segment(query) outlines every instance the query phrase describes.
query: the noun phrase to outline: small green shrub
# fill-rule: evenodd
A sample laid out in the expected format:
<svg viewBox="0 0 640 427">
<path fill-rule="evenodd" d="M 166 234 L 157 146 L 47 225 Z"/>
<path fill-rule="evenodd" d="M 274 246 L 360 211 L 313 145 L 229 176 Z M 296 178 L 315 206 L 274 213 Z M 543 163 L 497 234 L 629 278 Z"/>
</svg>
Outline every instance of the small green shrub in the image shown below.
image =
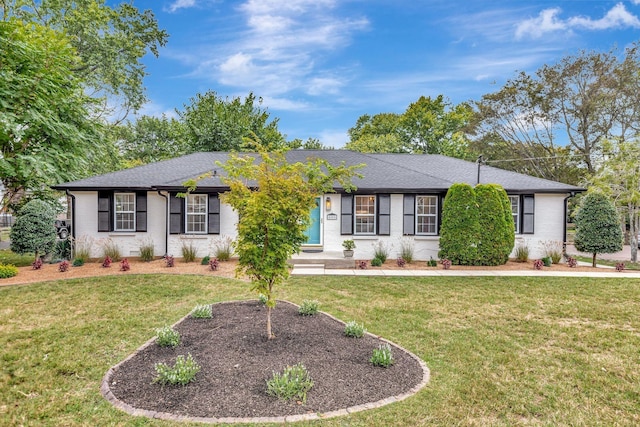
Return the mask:
<svg viewBox="0 0 640 427">
<path fill-rule="evenodd" d="M 403 237 L 400 241 L 400 250 L 399 257 L 403 259 L 408 263 L 412 263 L 414 256 L 414 242 L 412 238 Z"/>
<path fill-rule="evenodd" d="M 212 306 L 208 304 L 206 305 L 196 305 L 196 307 L 192 310 L 191 315 L 194 318 L 212 318 Z"/>
<path fill-rule="evenodd" d="M 156 342 L 159 346 L 164 347 L 176 347 L 180 342 L 180 334 L 169 326 L 166 326 L 161 328 L 156 329 Z"/>
<path fill-rule="evenodd" d="M 390 248 L 386 245 L 384 241 L 378 241 L 373 244 L 374 250 L 374 259 L 376 258 L 380 260 L 382 264 L 388 259 L 390 252 Z M 373 261 L 372 264 L 373 266 Z"/>
<path fill-rule="evenodd" d="M 381 344 L 378 348 L 373 350 L 372 356 L 370 360 L 374 366 L 388 367 L 394 363 L 394 361 L 390 345 L 387 343 Z"/>
<path fill-rule="evenodd" d="M 228 261 L 233 254 L 233 238 L 227 236 L 222 237 L 214 243 L 214 249 L 213 253 L 215 257 L 220 261 Z"/>
<path fill-rule="evenodd" d="M 518 262 L 523 263 L 528 262 L 529 258 L 529 247 L 525 244 L 520 244 L 516 247 L 515 252 L 515 260 Z"/>
<path fill-rule="evenodd" d="M 122 256 L 120 250 L 118 246 L 111 238 L 108 238 L 103 240 L 101 244 L 103 252 L 103 256 L 105 257 L 109 256 L 112 260 L 112 261 L 116 262 L 120 261 Z"/>
<path fill-rule="evenodd" d="M 553 264 L 558 264 L 562 259 L 563 255 L 563 245 L 561 241 L 554 240 L 548 241 L 543 242 L 543 245 L 546 257 L 550 258 Z"/>
<path fill-rule="evenodd" d="M 84 265 L 84 260 L 80 258 L 75 258 L 73 261 L 73 267 L 79 267 Z"/>
<path fill-rule="evenodd" d="M 193 262 L 195 261 L 197 254 L 197 249 L 192 242 L 186 243 L 188 242 L 183 242 L 182 244 L 181 251 L 183 259 L 183 261 L 188 263 Z"/>
<path fill-rule="evenodd" d="M 431 256 L 429 261 L 427 261 L 427 266 L 432 267 L 437 267 L 437 260 L 436 262 Z"/>
<path fill-rule="evenodd" d="M 552 263 L 552 261 L 551 257 L 546 256 L 541 259 L 545 267 L 551 267 Z"/>
<path fill-rule="evenodd" d="M 265 295 L 261 293 L 258 296 L 258 300 L 262 305 L 266 305 L 268 301 L 268 297 Z"/>
<path fill-rule="evenodd" d="M 282 374 L 274 372 L 271 379 L 267 380 L 267 393 L 280 399 L 286 401 L 294 398 L 306 404 L 307 392 L 312 388 L 314 384 L 307 370 L 302 363 L 291 366 L 287 366 L 284 370 Z"/>
<path fill-rule="evenodd" d="M 145 238 L 141 243 L 139 248 L 140 254 L 140 259 L 145 262 L 151 262 L 154 258 L 154 242 L 149 238 Z"/>
<path fill-rule="evenodd" d="M 170 366 L 164 363 L 156 363 L 155 368 L 157 375 L 153 381 L 155 383 L 175 385 L 185 385 L 194 380 L 196 375 L 201 369 L 190 353 L 189 353 L 186 359 L 181 355 L 177 356 L 174 366 Z"/>
<path fill-rule="evenodd" d="M 208 265 L 210 260 L 210 256 L 206 255 L 208 256 L 203 257 L 201 261 L 201 265 Z"/>
<path fill-rule="evenodd" d="M 382 266 L 383 263 L 381 259 L 376 257 L 371 260 L 371 266 L 375 267 L 379 267 Z"/>
<path fill-rule="evenodd" d="M 363 337 L 366 330 L 363 325 L 364 324 L 359 324 L 355 321 L 350 321 L 346 323 L 345 327 L 344 334 L 349 337 L 359 338 Z"/>
<path fill-rule="evenodd" d="M 57 259 L 71 259 L 71 242 L 70 238 L 66 238 L 68 239 L 60 240 L 56 241 L 53 251 L 53 257 Z"/>
<path fill-rule="evenodd" d="M 41 255 L 50 253 L 54 248 L 57 236 L 54 224 L 56 213 L 55 208 L 49 203 L 45 201 L 37 199 L 32 199 L 22 206 L 18 212 L 15 222 L 10 231 L 10 247 L 12 251 L 19 254 L 34 253 L 34 259 Z M 3 148 L 5 143 L 3 140 Z"/>
<path fill-rule="evenodd" d="M 13 265 L 4 264 L 0 264 L 0 278 L 8 278 L 13 277 L 17 275 L 19 271 L 17 267 Z"/>
<path fill-rule="evenodd" d="M 356 246 L 354 240 L 350 239 L 346 239 L 348 240 L 344 240 L 342 244 L 344 250 L 354 250 Z"/>
<path fill-rule="evenodd" d="M 318 311 L 319 306 L 319 302 L 316 300 L 304 300 L 298 310 L 298 313 L 301 315 L 310 316 L 316 314 Z"/>
</svg>

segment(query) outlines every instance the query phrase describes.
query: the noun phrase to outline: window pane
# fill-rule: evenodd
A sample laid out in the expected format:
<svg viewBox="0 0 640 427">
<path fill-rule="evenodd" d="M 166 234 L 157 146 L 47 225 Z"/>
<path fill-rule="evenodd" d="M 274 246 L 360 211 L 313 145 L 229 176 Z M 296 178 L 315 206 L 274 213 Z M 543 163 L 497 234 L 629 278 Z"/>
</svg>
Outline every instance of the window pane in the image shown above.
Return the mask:
<svg viewBox="0 0 640 427">
<path fill-rule="evenodd" d="M 131 193 L 121 193 L 119 194 L 115 194 L 115 231 L 133 231 L 135 228 L 135 194 Z"/>
<path fill-rule="evenodd" d="M 187 233 L 206 233 L 207 229 L 207 209 L 208 195 L 204 194 L 191 194 L 187 196 L 186 230 Z"/>
<path fill-rule="evenodd" d="M 375 196 L 355 196 L 355 234 L 375 234 L 375 216 L 376 212 L 375 205 L 376 200 Z"/>
<path fill-rule="evenodd" d="M 375 222 L 373 217 L 363 216 L 365 217 L 356 217 L 356 233 L 371 234 L 375 233 Z"/>
<path fill-rule="evenodd" d="M 437 234 L 437 196 L 417 196 L 416 201 L 416 234 Z"/>
</svg>

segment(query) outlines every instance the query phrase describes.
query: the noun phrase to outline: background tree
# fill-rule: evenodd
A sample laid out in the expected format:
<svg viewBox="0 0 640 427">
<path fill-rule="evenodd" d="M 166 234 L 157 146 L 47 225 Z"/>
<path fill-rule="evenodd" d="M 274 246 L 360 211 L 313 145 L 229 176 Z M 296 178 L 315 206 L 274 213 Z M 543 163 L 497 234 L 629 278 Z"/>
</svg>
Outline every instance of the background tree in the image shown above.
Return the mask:
<svg viewBox="0 0 640 427">
<path fill-rule="evenodd" d="M 456 183 L 449 188 L 443 205 L 439 244 L 439 259 L 448 259 L 455 265 L 474 265 L 478 259 L 477 244 L 479 237 L 479 231 L 478 212 L 475 191 L 470 185 L 462 183 Z"/>
<path fill-rule="evenodd" d="M 619 224 L 618 216 L 614 204 L 602 193 L 589 192 L 582 200 L 575 217 L 575 225 L 576 231 L 574 245 L 578 251 L 592 253 L 592 266 L 596 267 L 596 256 L 600 253 L 612 253 L 622 250 L 623 244 L 623 236 Z"/>
<path fill-rule="evenodd" d="M 221 195 L 221 200 L 233 207 L 239 216 L 237 228 L 238 234 L 234 250 L 238 255 L 238 272 L 247 275 L 252 281 L 253 289 L 267 297 L 267 337 L 272 340 L 271 312 L 275 304 L 274 288 L 289 277 L 288 260 L 306 240 L 305 232 L 310 222 L 310 214 L 317 196 L 333 190 L 333 185 L 337 181 L 347 190 L 353 188 L 349 181 L 355 174 L 354 167 L 334 166 L 319 158 L 308 159 L 306 163 L 287 163 L 284 151 L 268 152 L 264 146 L 258 146 L 259 162 L 250 156 L 231 155 L 226 164 L 222 165 L 227 174 L 223 181 L 231 190 Z"/>
<path fill-rule="evenodd" d="M 435 98 L 421 96 L 416 102 L 412 103 L 402 115 L 400 123 L 405 142 L 413 153 L 440 154 L 458 158 L 468 158 L 468 141 L 465 130 L 472 120 L 473 114 L 472 108 L 467 104 L 452 105 L 443 95 L 439 95 Z"/>
<path fill-rule="evenodd" d="M 324 145 L 319 139 L 310 137 L 304 142 L 301 139 L 297 138 L 286 143 L 287 148 L 292 149 L 319 150 L 331 150 L 335 148 L 333 147 Z"/>
<path fill-rule="evenodd" d="M 178 120 L 164 116 L 160 118 L 149 116 L 141 116 L 134 121 L 115 128 L 117 133 L 117 144 L 126 167 L 134 166 L 151 163 L 187 154 L 187 145 L 184 140 L 184 127 Z"/>
<path fill-rule="evenodd" d="M 158 57 L 159 48 L 165 45 L 168 37 L 167 32 L 160 29 L 151 10 L 140 11 L 130 2 L 122 2 L 113 8 L 105 4 L 105 0 L 58 0 L 54 1 L 20 0 L 0 2 L 2 17 L 5 21 L 16 18 L 26 23 L 38 24 L 68 36 L 69 42 L 76 51 L 80 59 L 70 70 L 70 74 L 83 82 L 90 97 L 102 99 L 101 110 L 103 114 L 123 118 L 131 111 L 137 111 L 146 101 L 143 79 L 146 73 L 141 59 L 149 52 Z M 121 110 L 120 114 L 114 114 L 113 106 L 118 106 Z"/>
<path fill-rule="evenodd" d="M 34 253 L 36 261 L 41 254 L 45 254 L 51 252 L 55 244 L 56 238 L 56 231 L 54 225 L 56 212 L 50 204 L 41 200 L 33 199 L 25 204 L 19 211 L 15 222 L 11 229 L 10 234 L 11 243 L 9 248 L 14 252 L 19 254 Z"/>
<path fill-rule="evenodd" d="M 277 129 L 278 122 L 277 118 L 270 121 L 269 113 L 261 107 L 262 100 L 251 93 L 244 98 L 222 98 L 212 91 L 203 94 L 198 94 L 192 99 L 190 105 L 186 105 L 183 111 L 178 111 L 180 119 L 185 129 L 185 136 L 189 152 L 208 151 L 243 151 L 247 146 L 244 141 L 260 140 L 267 149 L 273 150 L 285 147 L 285 138 Z"/>
<path fill-rule="evenodd" d="M 638 248 L 638 234 L 640 230 L 640 141 L 606 141 L 603 146 L 606 160 L 598 173 L 590 181 L 591 185 L 611 199 L 618 210 L 621 223 L 620 226 L 621 230 L 626 230 L 626 226 L 629 225 L 629 240 L 631 252 L 631 261 L 636 263 Z"/>
<path fill-rule="evenodd" d="M 84 93 L 82 81 L 71 71 L 82 63 L 68 39 L 59 33 L 35 24 L 26 25 L 16 20 L 9 20 L 0 25 L 0 66 L 0 148 L 2 152 L 0 160 L 0 178 L 5 188 L 3 205 L 16 207 L 28 189 L 34 197 L 45 197 L 50 194 L 47 185 L 76 178 L 88 172 L 91 155 L 102 154 L 107 151 L 103 142 L 101 124 L 89 118 L 90 99 Z"/>
<path fill-rule="evenodd" d="M 476 197 L 478 213 L 478 242 L 477 246 L 478 264 L 491 266 L 502 265 L 507 262 L 515 244 L 515 230 L 510 203 L 506 192 L 501 186 L 494 184 L 479 184 L 474 189 Z"/>
</svg>

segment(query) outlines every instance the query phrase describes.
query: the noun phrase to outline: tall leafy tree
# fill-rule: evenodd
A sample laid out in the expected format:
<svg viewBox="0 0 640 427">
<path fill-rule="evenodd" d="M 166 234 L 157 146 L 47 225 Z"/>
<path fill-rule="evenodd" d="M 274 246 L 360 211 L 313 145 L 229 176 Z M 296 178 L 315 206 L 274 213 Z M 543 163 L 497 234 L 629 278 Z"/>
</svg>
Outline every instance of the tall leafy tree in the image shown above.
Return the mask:
<svg viewBox="0 0 640 427">
<path fill-rule="evenodd" d="M 184 127 L 181 122 L 173 118 L 145 116 L 141 116 L 132 122 L 116 127 L 117 137 L 117 143 L 126 166 L 132 166 L 151 163 L 183 155 L 189 150 L 184 139 Z"/>
<path fill-rule="evenodd" d="M 421 96 L 416 102 L 412 103 L 402 115 L 400 123 L 405 142 L 414 153 L 441 154 L 458 158 L 466 158 L 468 154 L 468 141 L 465 130 L 473 118 L 473 109 L 466 103 L 453 105 L 441 95 L 434 98 Z"/>
<path fill-rule="evenodd" d="M 250 93 L 243 99 L 239 97 L 231 98 L 221 98 L 213 90 L 203 94 L 197 94 L 183 110 L 178 112 L 185 129 L 186 140 L 189 152 L 206 151 L 240 151 L 247 147 L 247 141 L 260 140 L 265 147 L 272 150 L 286 146 L 285 137 L 277 130 L 278 118 L 271 120 L 268 111 L 261 107 L 263 100 Z"/>
<path fill-rule="evenodd" d="M 222 201 L 232 206 L 239 215 L 238 236 L 234 247 L 239 257 L 238 271 L 248 276 L 252 281 L 253 289 L 267 296 L 267 336 L 270 340 L 276 336 L 272 333 L 271 313 L 275 303 L 274 288 L 289 277 L 288 260 L 306 240 L 305 232 L 310 222 L 310 213 L 315 204 L 316 195 L 332 191 L 335 182 L 340 182 L 343 188 L 351 189 L 350 179 L 355 173 L 355 168 L 342 165 L 334 166 L 319 158 L 310 158 L 306 162 L 288 163 L 284 151 L 268 151 L 264 146 L 258 146 L 259 162 L 250 156 L 231 155 L 227 163 L 222 165 L 227 175 L 223 180 L 231 189 L 220 197 Z"/>
<path fill-rule="evenodd" d="M 26 23 L 38 24 L 66 34 L 70 43 L 75 49 L 80 59 L 69 71 L 75 77 L 81 79 L 89 95 L 95 98 L 102 98 L 102 112 L 121 119 L 130 111 L 137 111 L 146 101 L 143 79 L 146 73 L 142 58 L 148 53 L 158 56 L 159 48 L 165 45 L 168 38 L 167 32 L 159 28 L 153 12 L 149 9 L 141 12 L 130 2 L 122 2 L 114 7 L 108 6 L 104 0 L 5 0 L 0 3 L 2 18 L 6 21 L 15 17 Z M 112 110 L 116 106 L 120 108 L 118 112 Z"/>
<path fill-rule="evenodd" d="M 606 253 L 612 253 L 622 250 L 623 244 L 623 236 L 619 223 L 618 214 L 612 201 L 605 195 L 601 193 L 589 192 L 582 200 L 575 217 L 575 223 L 576 231 L 574 243 L 577 250 L 583 252 L 592 253 L 592 266 L 596 268 L 596 260 L 597 254 Z"/>
<path fill-rule="evenodd" d="M 17 206 L 27 190 L 35 197 L 43 197 L 49 193 L 47 185 L 75 178 L 88 169 L 89 159 L 88 153 L 99 153 L 101 146 L 101 124 L 89 118 L 90 100 L 85 94 L 82 82 L 72 71 L 81 61 L 68 39 L 60 33 L 36 24 L 25 24 L 16 20 L 1 22 L 0 29 L 0 120 L 0 178 L 6 190 L 2 205 Z"/>
<path fill-rule="evenodd" d="M 638 250 L 638 234 L 640 230 L 640 141 L 605 141 L 604 150 L 606 154 L 606 160 L 600 170 L 590 181 L 592 185 L 611 199 L 618 210 L 621 223 L 621 230 L 629 226 L 629 239 L 631 251 L 631 261 L 636 263 Z"/>
<path fill-rule="evenodd" d="M 480 184 L 475 187 L 478 215 L 478 242 L 477 246 L 478 264 L 483 265 L 504 265 L 507 261 L 515 243 L 515 230 L 510 201 L 506 192 L 502 187 L 496 184 Z"/>
<path fill-rule="evenodd" d="M 450 187 L 444 200 L 439 243 L 440 248 L 438 256 L 442 259 L 448 259 L 455 265 L 472 265 L 476 264 L 478 256 L 479 224 L 476 196 L 474 188 L 467 184 L 457 182 Z"/>
</svg>

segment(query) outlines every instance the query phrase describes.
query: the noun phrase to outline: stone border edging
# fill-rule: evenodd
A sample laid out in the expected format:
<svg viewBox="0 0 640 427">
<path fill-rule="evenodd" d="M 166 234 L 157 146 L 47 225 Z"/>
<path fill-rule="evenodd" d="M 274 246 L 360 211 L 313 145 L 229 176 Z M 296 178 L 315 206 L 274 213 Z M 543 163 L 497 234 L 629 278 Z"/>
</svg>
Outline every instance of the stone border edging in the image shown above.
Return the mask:
<svg viewBox="0 0 640 427">
<path fill-rule="evenodd" d="M 133 416 L 143 416 L 148 418 L 182 422 L 195 422 L 212 424 L 225 423 L 229 424 L 242 423 L 284 423 L 325 419 L 348 415 L 354 413 L 377 408 L 393 403 L 401 401 L 415 394 L 427 385 L 430 379 L 430 371 L 425 362 L 413 353 L 394 343 L 384 338 L 365 332 L 369 336 L 384 342 L 404 352 L 418 362 L 423 372 L 423 377 L 420 383 L 405 393 L 376 401 L 366 403 L 324 413 L 301 414 L 277 417 L 194 417 L 178 415 L 171 413 L 153 411 L 134 407 L 120 400 L 111 392 L 109 384 L 114 373 L 120 366 L 134 357 L 140 352 L 156 342 L 154 337 L 150 339 L 126 358 L 109 369 L 101 382 L 100 391 L 104 398 L 117 408 Z M 218 304 L 227 304 L 254 300 L 238 300 L 236 301 L 225 301 L 211 304 L 214 306 Z M 346 325 L 346 323 L 330 314 L 320 311 L 324 315 L 338 322 Z M 187 318 L 190 313 L 171 325 L 173 327 Z M 299 307 L 297 304 L 284 300 L 277 300 L 283 302 Z"/>
</svg>

